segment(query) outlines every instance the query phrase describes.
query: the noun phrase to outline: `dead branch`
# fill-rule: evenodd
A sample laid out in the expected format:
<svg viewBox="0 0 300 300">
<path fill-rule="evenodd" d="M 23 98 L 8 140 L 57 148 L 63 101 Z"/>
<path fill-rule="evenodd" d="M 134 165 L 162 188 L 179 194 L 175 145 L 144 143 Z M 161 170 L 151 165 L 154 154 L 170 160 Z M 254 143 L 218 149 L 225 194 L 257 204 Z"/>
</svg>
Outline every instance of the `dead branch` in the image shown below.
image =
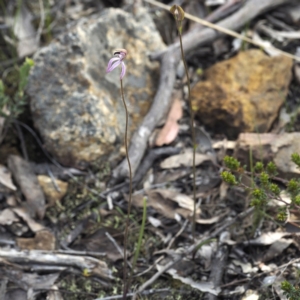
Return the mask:
<svg viewBox="0 0 300 300">
<path fill-rule="evenodd" d="M 151 59 L 161 61 L 161 71 L 158 89 L 150 109 L 136 132 L 133 134 L 129 150 L 129 156 L 133 172 L 135 173 L 147 148 L 147 143 L 151 133 L 167 112 L 170 106 L 170 101 L 171 95 L 175 81 L 176 68 L 180 60 L 180 53 L 179 44 L 177 41 L 162 52 L 155 53 L 151 55 Z M 295 0 L 249 0 L 243 7 L 232 15 L 216 24 L 227 29 L 237 30 L 243 26 L 248 22 L 262 13 L 283 4 L 295 3 Z M 210 28 L 206 28 L 200 31 L 196 28 L 183 36 L 183 44 L 186 53 L 205 44 L 211 43 L 222 35 L 224 35 Z M 128 176 L 128 167 L 125 159 L 113 170 L 113 178 L 121 179 Z"/>
<path fill-rule="evenodd" d="M 212 265 L 211 272 L 209 277 L 209 281 L 213 283 L 215 288 L 220 286 L 225 268 L 226 268 L 227 259 L 228 255 L 228 246 L 226 245 L 223 245 L 219 246 L 211 265 Z M 215 300 L 219 297 L 210 293 L 208 293 L 205 299 L 210 300 Z"/>
<path fill-rule="evenodd" d="M 48 265 L 52 266 L 54 265 L 70 267 L 78 268 L 83 272 L 93 276 L 97 276 L 104 279 L 112 279 L 111 271 L 108 268 L 106 263 L 102 261 L 92 257 L 84 256 L 79 256 L 62 254 L 58 254 L 51 252 L 35 250 L 25 251 L 18 251 L 14 249 L 0 249 L 0 258 L 1 258 L 12 263 L 25 264 L 35 264 Z"/>
</svg>

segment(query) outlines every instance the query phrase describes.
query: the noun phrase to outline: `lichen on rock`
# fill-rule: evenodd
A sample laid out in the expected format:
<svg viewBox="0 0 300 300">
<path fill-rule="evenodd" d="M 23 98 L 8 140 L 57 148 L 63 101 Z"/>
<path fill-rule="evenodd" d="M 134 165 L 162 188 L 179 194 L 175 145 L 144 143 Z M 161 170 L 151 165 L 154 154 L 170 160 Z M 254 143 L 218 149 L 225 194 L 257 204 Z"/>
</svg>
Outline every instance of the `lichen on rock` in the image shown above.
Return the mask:
<svg viewBox="0 0 300 300">
<path fill-rule="evenodd" d="M 100 14 L 80 20 L 46 47 L 37 52 L 34 57 L 35 65 L 30 74 L 27 91 L 31 100 L 31 109 L 35 125 L 44 140 L 45 146 L 59 161 L 65 165 L 80 167 L 84 167 L 92 162 L 110 160 L 119 156 L 123 143 L 125 120 L 125 115 L 120 93 L 119 72 L 105 73 L 106 66 L 114 48 L 126 48 L 128 52 L 126 62 L 128 71 L 124 79 L 125 95 L 131 119 L 130 128 L 131 132 L 135 129 L 149 108 L 154 94 L 158 76 L 158 64 L 149 61 L 147 56 L 149 52 L 164 49 L 164 45 L 149 14 L 144 9 L 135 17 L 119 9 L 108 9 Z"/>
</svg>

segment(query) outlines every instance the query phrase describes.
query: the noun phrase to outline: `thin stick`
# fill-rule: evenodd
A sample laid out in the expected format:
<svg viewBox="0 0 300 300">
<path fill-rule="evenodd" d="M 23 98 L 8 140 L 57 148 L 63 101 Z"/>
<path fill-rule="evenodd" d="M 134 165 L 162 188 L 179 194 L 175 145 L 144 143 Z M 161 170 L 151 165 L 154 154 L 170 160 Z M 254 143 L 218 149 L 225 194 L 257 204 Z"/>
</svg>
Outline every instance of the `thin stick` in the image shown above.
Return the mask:
<svg viewBox="0 0 300 300">
<path fill-rule="evenodd" d="M 190 14 L 186 13 L 185 14 L 186 18 L 198 23 L 202 25 L 218 31 L 223 33 L 229 35 L 247 42 L 253 44 L 266 50 L 268 49 L 275 50 L 279 53 L 285 56 L 297 60 L 295 61 L 300 61 L 300 57 L 291 54 L 281 50 L 273 46 L 272 45 L 268 46 L 260 42 L 253 41 L 252 39 L 242 36 L 244 35 L 239 34 L 236 32 L 231 30 L 212 23 L 194 16 Z M 161 8 L 166 10 L 170 10 L 171 7 L 162 3 L 160 3 L 154 0 L 144 0 L 144 1 Z"/>
<path fill-rule="evenodd" d="M 185 229 L 188 223 L 188 219 L 187 218 L 181 228 L 177 233 L 171 240 L 169 243 L 167 248 L 165 249 L 169 249 L 167 250 L 171 249 L 171 248 L 177 237 L 179 237 Z"/>
<path fill-rule="evenodd" d="M 128 239 L 129 223 L 131 207 L 132 189 L 132 171 L 129 157 L 128 152 L 128 143 L 127 139 L 128 125 L 129 114 L 125 100 L 122 79 L 120 79 L 121 89 L 122 100 L 123 102 L 126 114 L 125 138 L 124 140 L 126 155 L 129 171 L 129 191 L 128 208 L 124 237 L 124 269 L 123 278 L 124 282 L 123 291 L 123 298 L 124 300 L 127 298 L 127 294 L 129 286 L 129 282 L 127 282 L 127 247 Z"/>
</svg>

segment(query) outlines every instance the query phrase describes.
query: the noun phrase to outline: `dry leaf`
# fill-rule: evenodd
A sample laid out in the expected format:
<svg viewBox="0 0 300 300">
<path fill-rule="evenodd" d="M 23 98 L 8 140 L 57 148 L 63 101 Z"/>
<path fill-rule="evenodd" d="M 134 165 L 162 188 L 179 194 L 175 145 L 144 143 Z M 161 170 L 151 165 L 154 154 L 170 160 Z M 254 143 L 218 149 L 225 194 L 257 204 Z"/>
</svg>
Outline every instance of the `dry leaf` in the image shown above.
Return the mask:
<svg viewBox="0 0 300 300">
<path fill-rule="evenodd" d="M 27 212 L 22 208 L 13 208 L 12 211 L 25 221 L 28 226 L 31 230 L 31 231 L 36 232 L 40 231 L 46 228 L 42 225 L 33 220 Z"/>
<path fill-rule="evenodd" d="M 13 223 L 13 222 L 17 222 L 19 220 L 11 209 L 7 208 L 0 212 L 0 224 L 3 225 L 9 225 Z"/>
<path fill-rule="evenodd" d="M 109 227 L 100 228 L 90 235 L 75 242 L 71 248 L 78 251 L 83 251 L 103 253 L 103 255 L 106 255 L 108 259 L 114 262 L 123 258 L 123 250 L 121 246 L 118 251 L 115 245 L 109 237 L 114 237 L 116 244 L 120 244 L 123 239 L 123 233 L 116 229 Z"/>
<path fill-rule="evenodd" d="M 242 269 L 243 273 L 247 274 L 248 273 L 257 273 L 258 269 L 257 267 L 252 267 L 252 264 L 248 262 L 246 263 L 239 260 L 233 260 L 232 262 L 235 266 L 239 266 Z"/>
<path fill-rule="evenodd" d="M 191 167 L 193 164 L 193 154 L 192 149 L 187 149 L 186 151 L 180 154 L 171 156 L 167 158 L 161 162 L 160 167 L 164 169 L 178 168 L 181 167 Z M 195 158 L 195 165 L 197 166 L 201 164 L 206 161 L 213 161 L 213 156 L 206 154 L 204 154 L 196 153 Z"/>
<path fill-rule="evenodd" d="M 232 150 L 234 149 L 236 145 L 236 141 L 224 140 L 220 140 L 222 141 L 217 141 L 213 143 L 212 147 L 214 148 L 212 149 L 225 149 Z"/>
<path fill-rule="evenodd" d="M 250 240 L 243 243 L 245 245 L 254 245 L 261 246 L 270 245 L 274 243 L 279 240 L 285 236 L 289 235 L 289 233 L 279 232 L 267 232 L 269 233 L 264 233 L 259 237 L 255 239 Z"/>
<path fill-rule="evenodd" d="M 278 240 L 272 244 L 268 250 L 264 255 L 262 261 L 264 262 L 269 261 L 274 258 L 281 254 L 281 253 L 293 243 L 293 239 L 287 239 L 281 238 L 283 239 Z"/>
<path fill-rule="evenodd" d="M 186 219 L 191 217 L 193 213 L 193 203 L 194 203 L 193 199 L 186 195 L 178 193 L 176 191 L 160 189 L 152 190 L 145 192 L 148 196 L 147 207 L 152 207 L 160 214 L 170 219 L 174 219 L 179 221 L 181 215 Z M 143 208 L 143 198 L 146 197 L 141 194 L 136 194 L 138 195 L 133 195 L 132 200 L 132 206 Z M 201 212 L 199 207 L 196 212 L 196 222 Z M 128 197 L 124 198 L 128 201 Z"/>
<path fill-rule="evenodd" d="M 11 178 L 11 174 L 10 172 L 5 166 L 1 165 L 0 166 L 0 183 L 5 186 L 14 191 L 16 190 L 16 186 L 13 183 Z"/>
<path fill-rule="evenodd" d="M 172 106 L 168 115 L 166 122 L 164 126 L 159 133 L 155 143 L 157 147 L 158 146 L 161 146 L 165 144 L 169 144 L 174 141 L 177 136 L 179 129 L 178 123 L 177 122 L 182 116 L 182 108 L 180 100 L 176 97 L 173 102 Z"/>
<path fill-rule="evenodd" d="M 24 57 L 33 54 L 37 50 L 39 46 L 39 42 L 36 38 L 37 33 L 32 23 L 33 17 L 32 13 L 27 9 L 25 5 L 21 1 L 21 5 L 20 12 L 13 20 L 9 20 L 13 23 L 13 30 L 15 35 L 18 39 L 17 47 L 18 57 Z"/>
<path fill-rule="evenodd" d="M 46 207 L 45 202 L 45 197 L 41 187 L 38 182 L 36 174 L 35 174 L 31 164 L 22 158 L 18 156 L 14 155 L 9 155 L 8 160 L 8 166 L 13 175 L 15 180 L 18 184 L 22 191 L 26 199 L 26 204 L 29 207 L 28 212 L 33 216 L 37 215 L 41 220 L 44 216 Z"/>
<path fill-rule="evenodd" d="M 290 158 L 292 153 L 299 152 L 300 146 L 300 132 L 294 132 L 292 133 L 275 134 L 269 133 L 262 134 L 252 133 L 243 133 L 239 135 L 234 153 L 234 156 L 243 164 L 250 165 L 249 160 L 249 152 L 251 148 L 252 150 L 253 161 L 273 161 L 276 165 L 279 176 L 284 176 L 285 179 L 289 179 L 295 177 L 299 177 L 300 171 Z"/>
<path fill-rule="evenodd" d="M 187 195 L 181 194 L 175 191 L 165 189 L 158 189 L 156 190 L 152 190 L 147 192 L 148 198 L 148 205 L 153 207 L 155 209 L 161 214 L 168 218 L 178 220 L 182 215 L 184 218 L 188 218 L 193 214 L 194 200 Z M 201 211 L 198 207 L 196 214 L 198 219 Z"/>
<path fill-rule="evenodd" d="M 203 292 L 207 292 L 214 295 L 218 295 L 221 291 L 222 290 L 218 287 L 214 287 L 214 284 L 211 282 L 197 282 L 188 277 L 183 277 L 178 274 L 176 270 L 172 268 L 172 269 L 167 270 L 166 272 L 171 275 L 174 279 L 178 279 L 179 280 L 183 283 L 189 285 L 194 288 L 199 290 Z M 156 268 L 157 266 L 158 271 L 159 271 L 164 267 L 157 264 Z"/>
<path fill-rule="evenodd" d="M 50 287 L 50 289 L 47 294 L 47 298 L 45 299 L 50 300 L 62 300 L 64 299 L 61 294 L 57 285 L 54 285 Z"/>
<path fill-rule="evenodd" d="M 55 285 L 53 285 L 48 292 L 47 296 L 47 300 L 62 300 L 64 299 L 61 294 L 58 287 Z"/>
</svg>

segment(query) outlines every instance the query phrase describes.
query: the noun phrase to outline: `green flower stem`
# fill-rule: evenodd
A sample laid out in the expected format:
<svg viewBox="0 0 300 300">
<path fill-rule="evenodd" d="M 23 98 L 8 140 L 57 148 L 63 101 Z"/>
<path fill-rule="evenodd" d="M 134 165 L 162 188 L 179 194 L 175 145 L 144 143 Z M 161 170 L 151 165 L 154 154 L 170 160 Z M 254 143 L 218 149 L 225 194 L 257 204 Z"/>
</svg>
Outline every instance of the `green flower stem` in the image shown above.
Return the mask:
<svg viewBox="0 0 300 300">
<path fill-rule="evenodd" d="M 193 239 L 195 239 L 195 234 L 196 214 L 196 168 L 195 164 L 196 150 L 197 147 L 195 139 L 194 118 L 194 114 L 192 106 L 192 103 L 190 95 L 191 95 L 190 80 L 187 66 L 186 61 L 184 57 L 183 45 L 182 41 L 182 37 L 181 33 L 182 29 L 181 23 L 180 25 L 179 22 L 175 22 L 177 23 L 177 27 L 179 34 L 180 45 L 182 61 L 183 61 L 186 75 L 187 79 L 188 89 L 188 98 L 190 110 L 190 123 L 192 135 L 193 151 L 193 199 L 194 201 L 193 214 L 192 231 Z"/>
<path fill-rule="evenodd" d="M 147 209 L 147 201 L 145 197 L 143 199 L 143 214 L 141 228 L 140 227 L 138 242 L 134 257 L 133 263 L 132 266 L 132 273 L 135 268 L 136 264 L 140 251 L 143 237 L 144 233 L 145 225 L 146 221 Z"/>
<path fill-rule="evenodd" d="M 123 102 L 126 114 L 125 139 L 124 137 L 124 140 L 126 156 L 128 164 L 129 172 L 129 191 L 128 208 L 124 237 L 124 269 L 123 278 L 124 282 L 123 289 L 123 298 L 124 300 L 127 298 L 127 294 L 129 286 L 129 280 L 127 280 L 127 246 L 128 242 L 129 226 L 129 222 L 131 209 L 132 191 L 132 172 L 131 165 L 128 153 L 128 140 L 127 136 L 128 128 L 128 123 L 129 115 L 124 95 L 123 84 L 122 79 L 120 79 L 121 89 L 122 100 Z"/>
</svg>

